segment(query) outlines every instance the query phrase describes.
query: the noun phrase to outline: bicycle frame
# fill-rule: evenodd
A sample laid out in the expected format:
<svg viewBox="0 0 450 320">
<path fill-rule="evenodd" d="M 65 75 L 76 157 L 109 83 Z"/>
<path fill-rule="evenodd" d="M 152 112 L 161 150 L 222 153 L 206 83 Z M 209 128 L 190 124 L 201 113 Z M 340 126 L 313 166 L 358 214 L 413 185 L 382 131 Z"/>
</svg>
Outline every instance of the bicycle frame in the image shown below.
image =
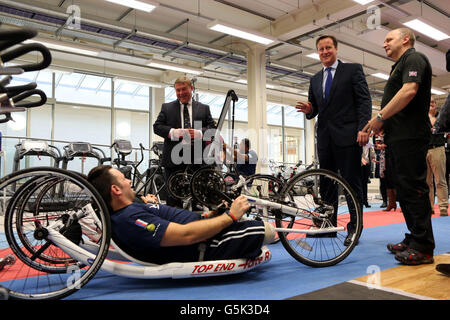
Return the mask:
<svg viewBox="0 0 450 320">
<path fill-rule="evenodd" d="M 279 210 L 285 214 L 294 217 L 298 217 L 302 218 L 311 219 L 309 211 L 299 208 L 294 208 L 289 206 L 274 202 L 250 196 L 244 195 L 248 200 L 255 205 L 269 208 Z M 325 233 L 345 231 L 345 227 L 333 227 L 331 228 L 309 229 L 299 229 L 279 228 L 275 228 L 275 231 L 279 232 L 298 233 L 303 233 L 311 235 L 316 234 Z"/>
</svg>

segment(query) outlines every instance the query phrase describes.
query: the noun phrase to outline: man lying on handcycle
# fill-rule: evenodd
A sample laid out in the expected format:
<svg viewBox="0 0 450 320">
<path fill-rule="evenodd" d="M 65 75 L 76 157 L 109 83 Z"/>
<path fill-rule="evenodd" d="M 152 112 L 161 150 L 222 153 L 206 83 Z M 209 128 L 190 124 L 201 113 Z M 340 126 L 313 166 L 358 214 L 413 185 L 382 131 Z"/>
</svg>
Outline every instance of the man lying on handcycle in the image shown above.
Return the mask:
<svg viewBox="0 0 450 320">
<path fill-rule="evenodd" d="M 136 203 L 135 198 L 135 192 L 131 187 L 131 181 L 124 176 L 119 170 L 107 165 L 101 165 L 94 168 L 89 172 L 88 180 L 99 192 L 110 208 L 112 227 L 112 238 L 117 245 L 135 258 L 145 261 L 160 264 L 172 262 L 190 262 L 202 260 L 214 260 L 244 258 L 254 258 L 260 254 L 262 245 L 273 242 L 275 234 L 273 226 L 262 221 L 238 221 L 249 208 L 247 197 L 239 196 L 223 214 L 213 211 L 202 215 L 186 210 L 155 203 L 150 195 L 143 199 L 145 203 Z"/>
</svg>

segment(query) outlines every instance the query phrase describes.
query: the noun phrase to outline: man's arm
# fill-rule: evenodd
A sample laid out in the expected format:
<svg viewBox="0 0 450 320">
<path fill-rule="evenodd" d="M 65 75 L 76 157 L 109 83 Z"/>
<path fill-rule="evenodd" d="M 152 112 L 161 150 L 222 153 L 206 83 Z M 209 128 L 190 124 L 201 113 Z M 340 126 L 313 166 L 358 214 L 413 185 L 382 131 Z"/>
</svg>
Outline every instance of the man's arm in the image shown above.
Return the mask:
<svg viewBox="0 0 450 320">
<path fill-rule="evenodd" d="M 181 246 L 195 244 L 206 240 L 214 236 L 233 223 L 233 218 L 227 214 L 222 214 L 222 215 L 209 219 L 198 220 L 184 225 L 170 222 L 162 238 L 161 246 Z M 248 210 L 249 206 L 247 198 L 244 196 L 240 196 L 233 201 L 230 210 L 231 214 L 238 220 L 242 217 L 244 213 Z"/>
<path fill-rule="evenodd" d="M 166 107 L 163 105 L 159 114 L 156 120 L 153 125 L 154 132 L 158 135 L 165 139 L 169 137 L 169 133 L 172 128 L 167 122 L 168 122 L 166 111 Z"/>
<path fill-rule="evenodd" d="M 381 112 L 383 120 L 388 119 L 396 114 L 405 108 L 411 101 L 417 93 L 419 87 L 419 83 L 415 82 L 405 82 L 402 87 L 396 94 L 382 110 Z M 383 122 L 377 120 L 374 116 L 365 127 L 363 130 L 370 133 L 372 130 L 376 133 L 380 132 L 382 128 Z"/>
<path fill-rule="evenodd" d="M 356 70 L 352 75 L 352 86 L 356 109 L 357 113 L 358 125 L 357 141 L 361 147 L 367 144 L 369 140 L 369 134 L 362 130 L 369 120 L 370 120 L 372 112 L 372 103 L 370 93 L 364 73 L 361 65 L 358 64 Z"/>
</svg>

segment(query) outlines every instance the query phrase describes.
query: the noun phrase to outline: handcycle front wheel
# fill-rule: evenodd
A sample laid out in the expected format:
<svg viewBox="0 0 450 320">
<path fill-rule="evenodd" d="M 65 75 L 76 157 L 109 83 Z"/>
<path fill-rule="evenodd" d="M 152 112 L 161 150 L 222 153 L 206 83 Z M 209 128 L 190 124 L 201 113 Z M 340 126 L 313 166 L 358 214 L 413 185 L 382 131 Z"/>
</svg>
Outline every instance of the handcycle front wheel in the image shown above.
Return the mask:
<svg viewBox="0 0 450 320">
<path fill-rule="evenodd" d="M 76 173 L 52 167 L 38 167 L 19 171 L 9 175 L 0 180 L 0 195 L 4 195 L 7 205 L 3 205 L 4 223 L 0 225 L 0 258 L 10 254 L 17 258 L 14 264 L 6 266 L 0 272 L 0 286 L 8 291 L 9 298 L 30 300 L 59 299 L 68 296 L 86 284 L 97 272 L 103 263 L 109 248 L 111 230 L 108 210 L 101 196 L 89 182 Z M 81 245 L 89 241 L 96 244 L 96 251 L 85 255 Z M 70 247 L 83 257 L 79 260 L 69 255 L 66 251 Z M 63 220 L 64 225 L 59 231 L 51 226 Z M 13 184 L 19 186 L 18 192 L 11 192 Z M 79 213 L 88 207 L 91 208 L 83 216 Z M 51 234 L 57 235 L 57 242 L 52 240 Z M 80 237 L 82 239 L 74 244 L 73 240 Z M 70 219 L 79 214 L 80 219 Z M 66 231 L 71 230 L 71 235 Z M 62 245 L 64 249 L 57 245 Z"/>
<path fill-rule="evenodd" d="M 242 194 L 247 195 L 261 199 L 276 202 L 280 201 L 280 195 L 285 183 L 280 179 L 272 175 L 264 174 L 254 174 L 246 178 L 244 185 L 242 189 Z M 253 218 L 257 220 L 261 220 L 275 225 L 275 213 L 270 208 L 262 206 L 257 206 L 252 210 L 254 211 Z M 290 228 L 292 227 L 294 220 L 293 216 L 289 223 L 287 216 L 285 222 L 285 227 Z M 276 243 L 280 241 L 280 237 L 277 235 L 272 243 Z"/>
<path fill-rule="evenodd" d="M 276 224 L 277 228 L 306 230 L 300 233 L 285 231 L 278 233 L 284 247 L 295 259 L 304 264 L 315 267 L 324 267 L 334 265 L 345 259 L 352 251 L 358 242 L 362 229 L 362 211 L 361 206 L 355 193 L 344 179 L 333 172 L 323 169 L 315 169 L 301 172 L 288 181 L 281 193 L 281 200 L 290 207 L 296 208 L 300 214 L 287 214 L 280 211 L 277 213 Z M 349 243 L 345 241 L 348 234 L 354 234 Z"/>
</svg>

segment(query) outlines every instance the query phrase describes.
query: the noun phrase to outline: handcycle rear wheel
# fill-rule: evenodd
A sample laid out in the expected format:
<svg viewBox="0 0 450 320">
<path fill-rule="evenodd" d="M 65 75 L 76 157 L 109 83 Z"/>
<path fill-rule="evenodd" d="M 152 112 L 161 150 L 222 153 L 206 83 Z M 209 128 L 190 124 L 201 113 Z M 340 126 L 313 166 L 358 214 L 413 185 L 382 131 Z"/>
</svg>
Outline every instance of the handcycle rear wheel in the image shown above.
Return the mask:
<svg viewBox="0 0 450 320">
<path fill-rule="evenodd" d="M 277 213 L 276 224 L 277 228 L 299 229 L 311 231 L 310 233 L 279 232 L 279 236 L 284 247 L 294 258 L 304 264 L 315 267 L 323 267 L 337 264 L 348 256 L 357 244 L 362 230 L 362 209 L 355 193 L 344 179 L 338 175 L 330 171 L 322 169 L 315 169 L 302 172 L 293 177 L 286 185 L 281 193 L 281 200 L 302 212 L 303 217 L 290 215 L 281 212 Z M 344 244 L 348 233 L 355 233 L 350 243 Z M 323 232 L 335 227 L 339 228 L 343 231 L 329 232 Z"/>
<path fill-rule="evenodd" d="M 77 173 L 50 167 L 40 167 L 22 170 L 7 176 L 0 180 L 0 194 L 7 194 L 11 195 L 6 207 L 3 228 L 0 229 L 0 258 L 11 253 L 18 258 L 14 265 L 6 266 L 0 273 L 0 286 L 7 290 L 9 297 L 13 299 L 57 299 L 66 297 L 86 284 L 99 270 L 105 258 L 109 248 L 111 230 L 108 210 L 103 200 L 94 187 Z M 98 235 L 96 242 L 97 251 L 93 252 L 87 261 L 80 261 L 70 256 L 49 239 L 48 234 L 49 226 L 59 220 L 67 221 L 60 232 L 70 244 L 72 239 L 67 232 L 70 228 L 78 223 L 81 230 L 82 243 L 90 240 L 86 235 L 88 218 L 95 220 L 95 229 Z M 72 219 L 76 213 L 90 203 L 93 210 L 78 221 Z M 13 185 L 25 186 L 20 193 L 8 193 Z"/>
</svg>

